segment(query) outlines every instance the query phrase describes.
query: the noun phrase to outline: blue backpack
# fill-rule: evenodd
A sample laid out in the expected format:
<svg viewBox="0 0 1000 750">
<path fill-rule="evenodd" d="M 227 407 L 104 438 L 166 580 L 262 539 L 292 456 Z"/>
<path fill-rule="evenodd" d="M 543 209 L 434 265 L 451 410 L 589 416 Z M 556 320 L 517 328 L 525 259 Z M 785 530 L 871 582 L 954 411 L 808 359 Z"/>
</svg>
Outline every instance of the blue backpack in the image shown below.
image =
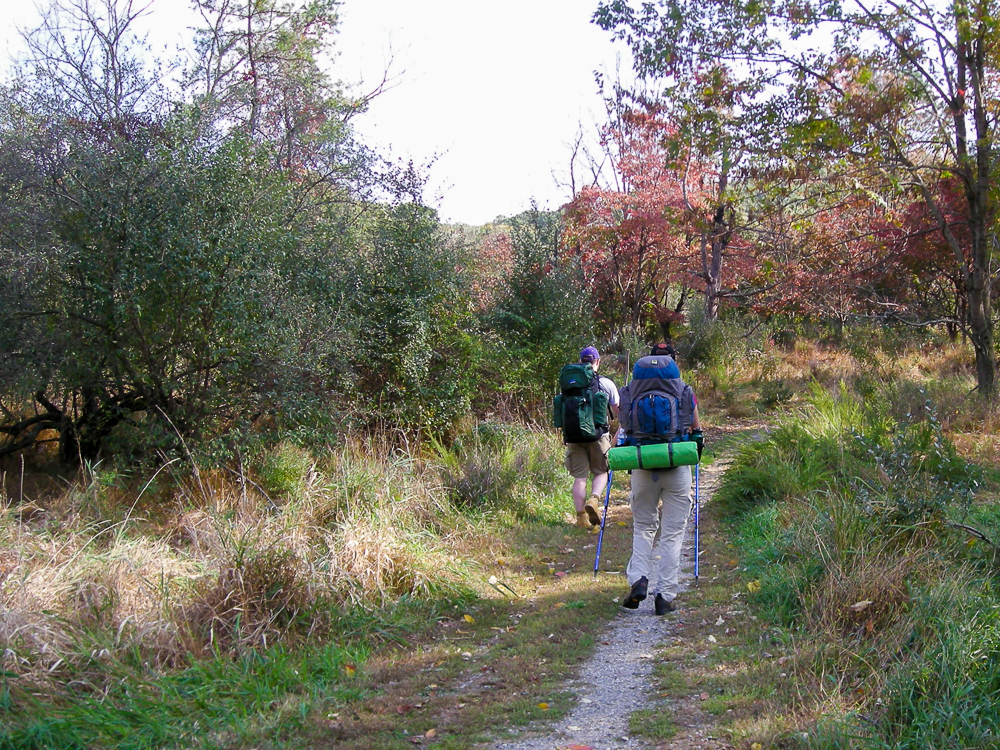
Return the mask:
<svg viewBox="0 0 1000 750">
<path fill-rule="evenodd" d="M 626 436 L 626 445 L 645 445 L 685 440 L 692 426 L 695 402 L 692 389 L 680 377 L 679 369 L 673 359 L 666 355 L 649 355 L 638 360 L 633 369 L 633 380 L 622 390 L 619 420 Z"/>
</svg>

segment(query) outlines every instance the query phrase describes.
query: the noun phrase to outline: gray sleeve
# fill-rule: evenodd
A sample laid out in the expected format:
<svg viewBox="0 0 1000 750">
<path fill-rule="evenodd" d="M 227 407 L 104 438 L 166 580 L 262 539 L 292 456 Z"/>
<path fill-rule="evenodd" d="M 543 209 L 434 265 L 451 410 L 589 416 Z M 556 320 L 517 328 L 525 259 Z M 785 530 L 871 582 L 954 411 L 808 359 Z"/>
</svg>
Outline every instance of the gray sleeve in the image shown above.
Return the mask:
<svg viewBox="0 0 1000 750">
<path fill-rule="evenodd" d="M 629 392 L 631 388 L 627 385 L 621 389 L 619 396 L 619 411 L 618 422 L 621 427 L 628 431 L 629 423 L 631 401 Z"/>
</svg>

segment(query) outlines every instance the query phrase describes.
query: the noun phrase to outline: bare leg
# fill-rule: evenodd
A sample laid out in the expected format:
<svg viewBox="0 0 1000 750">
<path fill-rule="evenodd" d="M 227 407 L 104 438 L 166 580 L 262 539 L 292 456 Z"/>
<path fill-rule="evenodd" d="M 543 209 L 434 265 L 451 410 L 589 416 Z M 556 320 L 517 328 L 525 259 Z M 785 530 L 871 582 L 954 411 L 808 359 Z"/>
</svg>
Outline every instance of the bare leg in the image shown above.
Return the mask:
<svg viewBox="0 0 1000 750">
<path fill-rule="evenodd" d="M 575 478 L 572 489 L 572 494 L 576 512 L 579 513 L 584 511 L 584 507 L 587 496 L 586 492 L 587 486 L 587 478 Z"/>
<path fill-rule="evenodd" d="M 608 482 L 608 473 L 594 475 L 592 482 L 591 489 L 591 493 L 596 495 L 602 497 Z"/>
</svg>

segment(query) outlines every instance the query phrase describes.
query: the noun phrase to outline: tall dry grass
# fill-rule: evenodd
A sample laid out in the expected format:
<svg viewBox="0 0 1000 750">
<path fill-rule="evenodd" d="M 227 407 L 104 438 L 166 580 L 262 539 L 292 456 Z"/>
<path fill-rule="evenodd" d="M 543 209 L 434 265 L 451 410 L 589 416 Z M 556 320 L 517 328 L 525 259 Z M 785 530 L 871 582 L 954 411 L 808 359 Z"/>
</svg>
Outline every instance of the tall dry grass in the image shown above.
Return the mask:
<svg viewBox="0 0 1000 750">
<path fill-rule="evenodd" d="M 5 669 L 34 683 L 55 685 L 96 659 L 128 658 L 160 668 L 185 666 L 204 656 L 234 654 L 327 634 L 344 611 L 390 606 L 402 597 L 417 598 L 464 590 L 478 563 L 461 552 L 475 549 L 484 520 L 457 504 L 446 482 L 464 482 L 477 463 L 462 451 L 445 456 L 402 449 L 388 440 L 357 439 L 318 458 L 291 444 L 280 445 L 242 473 L 230 469 L 198 470 L 179 461 L 163 469 L 157 477 L 123 477 L 94 467 L 57 497 L 30 499 L 3 497 L 0 519 L 0 651 Z M 495 439 L 493 448 L 474 454 L 481 458 L 492 452 L 523 469 L 493 495 L 499 504 L 523 509 L 526 497 L 546 491 L 541 462 L 557 466 L 557 446 L 551 435 L 522 431 Z M 473 476 L 490 493 L 499 478 Z M 480 510 L 501 514 L 510 508 L 498 507 Z"/>
</svg>

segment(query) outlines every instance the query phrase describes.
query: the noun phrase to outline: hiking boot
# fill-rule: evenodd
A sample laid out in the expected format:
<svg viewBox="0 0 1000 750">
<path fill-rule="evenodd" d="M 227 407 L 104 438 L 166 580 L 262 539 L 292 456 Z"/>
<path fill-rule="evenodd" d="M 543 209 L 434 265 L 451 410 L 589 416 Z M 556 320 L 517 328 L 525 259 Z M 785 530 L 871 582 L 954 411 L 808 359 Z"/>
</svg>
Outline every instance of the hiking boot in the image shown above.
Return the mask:
<svg viewBox="0 0 1000 750">
<path fill-rule="evenodd" d="M 630 592 L 622 603 L 622 607 L 630 609 L 637 609 L 639 605 L 647 596 L 648 582 L 647 578 L 643 576 L 632 585 Z"/>
<path fill-rule="evenodd" d="M 576 521 L 575 525 L 579 528 L 590 531 L 592 525 L 590 521 L 587 512 L 581 511 L 576 514 Z"/>
<path fill-rule="evenodd" d="M 661 616 L 667 613 L 675 611 L 676 608 L 672 600 L 667 600 L 659 593 L 655 595 L 654 604 L 655 614 Z"/>
<path fill-rule="evenodd" d="M 601 522 L 600 511 L 600 499 L 598 495 L 592 493 L 585 503 L 585 511 L 589 518 L 591 524 L 595 526 L 599 526 Z"/>
</svg>

